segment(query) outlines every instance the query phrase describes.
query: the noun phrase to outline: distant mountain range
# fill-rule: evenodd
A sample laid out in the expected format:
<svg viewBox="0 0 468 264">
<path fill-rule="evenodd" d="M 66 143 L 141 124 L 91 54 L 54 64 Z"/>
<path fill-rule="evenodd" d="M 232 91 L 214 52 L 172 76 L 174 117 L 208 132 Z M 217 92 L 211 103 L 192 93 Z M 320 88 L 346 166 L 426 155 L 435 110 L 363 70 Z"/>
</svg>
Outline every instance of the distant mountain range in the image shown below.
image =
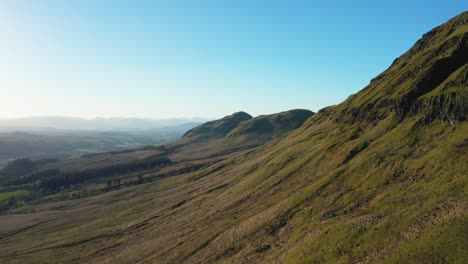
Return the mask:
<svg viewBox="0 0 468 264">
<path fill-rule="evenodd" d="M 183 118 L 161 119 L 137 118 L 101 118 L 87 119 L 72 117 L 50 116 L 42 116 L 38 117 L 31 117 L 12 119 L 0 119 L 0 130 L 52 130 L 56 129 L 63 130 L 79 130 L 116 131 L 136 131 L 143 130 L 158 129 L 163 127 L 186 126 L 190 124 L 206 122 L 208 119 L 200 118 Z"/>
</svg>

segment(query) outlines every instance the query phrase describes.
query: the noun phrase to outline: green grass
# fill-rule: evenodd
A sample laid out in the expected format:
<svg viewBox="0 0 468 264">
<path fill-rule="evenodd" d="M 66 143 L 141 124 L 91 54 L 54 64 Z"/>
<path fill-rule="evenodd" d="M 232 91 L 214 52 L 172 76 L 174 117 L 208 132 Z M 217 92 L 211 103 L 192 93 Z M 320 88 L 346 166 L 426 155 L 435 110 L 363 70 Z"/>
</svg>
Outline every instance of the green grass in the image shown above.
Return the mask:
<svg viewBox="0 0 468 264">
<path fill-rule="evenodd" d="M 7 192 L 0 192 L 0 204 L 6 204 L 10 198 L 10 197 L 14 196 L 16 199 L 17 200 L 22 200 L 29 197 L 30 193 L 29 191 L 25 190 L 15 190 L 17 191 Z"/>
</svg>

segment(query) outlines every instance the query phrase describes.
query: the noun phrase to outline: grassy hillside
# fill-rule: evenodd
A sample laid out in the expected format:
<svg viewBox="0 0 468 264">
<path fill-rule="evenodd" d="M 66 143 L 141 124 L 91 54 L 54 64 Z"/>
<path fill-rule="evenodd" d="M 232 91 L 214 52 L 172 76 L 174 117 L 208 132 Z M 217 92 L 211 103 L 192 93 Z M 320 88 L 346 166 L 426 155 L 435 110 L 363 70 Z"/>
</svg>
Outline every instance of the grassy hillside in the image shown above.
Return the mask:
<svg viewBox="0 0 468 264">
<path fill-rule="evenodd" d="M 200 138 L 204 139 L 209 138 L 222 137 L 228 134 L 232 130 L 238 126 L 242 122 L 248 120 L 252 118 L 252 116 L 244 112 L 237 112 L 233 114 L 225 117 L 221 119 L 205 123 L 198 126 L 190 130 L 184 134 L 183 138 L 190 139 L 200 139 Z"/>
<path fill-rule="evenodd" d="M 10 211 L 7 215 L 0 216 L 1 244 L 0 261 L 14 263 L 46 263 L 51 259 L 61 262 L 112 263 L 335 263 L 466 263 L 468 220 L 467 214 L 468 128 L 466 107 L 468 87 L 467 57 L 468 13 L 464 13 L 427 34 L 364 89 L 337 106 L 326 108 L 311 117 L 297 129 L 261 146 L 227 153 L 197 169 L 158 179 L 152 182 L 75 200 L 24 206 Z M 196 152 L 207 160 L 207 149 L 181 144 L 172 146 L 183 152 L 169 154 L 172 161 L 182 161 Z M 223 131 L 223 141 L 230 132 Z"/>
<path fill-rule="evenodd" d="M 247 140 L 255 140 L 259 141 L 262 138 L 270 139 L 286 133 L 300 127 L 307 119 L 313 115 L 313 112 L 308 110 L 297 109 L 270 115 L 263 115 L 245 121 L 241 123 L 226 136 L 229 138 L 234 138 L 241 137 Z"/>
</svg>

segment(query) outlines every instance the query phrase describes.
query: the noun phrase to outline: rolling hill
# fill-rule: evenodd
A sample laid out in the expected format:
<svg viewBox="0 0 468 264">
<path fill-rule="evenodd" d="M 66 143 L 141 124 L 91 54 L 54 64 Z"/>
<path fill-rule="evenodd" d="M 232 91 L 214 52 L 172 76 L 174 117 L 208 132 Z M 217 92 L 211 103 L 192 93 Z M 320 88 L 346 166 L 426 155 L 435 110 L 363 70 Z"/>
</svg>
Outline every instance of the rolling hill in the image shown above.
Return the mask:
<svg viewBox="0 0 468 264">
<path fill-rule="evenodd" d="M 221 119 L 205 123 L 194 128 L 186 132 L 183 136 L 183 138 L 197 139 L 202 138 L 200 139 L 207 138 L 222 137 L 228 134 L 231 130 L 235 128 L 242 122 L 248 120 L 252 118 L 252 116 L 244 112 L 237 112 L 233 114 L 225 117 Z"/>
<path fill-rule="evenodd" d="M 369 85 L 340 104 L 323 109 L 300 124 L 283 119 L 295 116 L 295 112 L 254 118 L 242 113 L 198 127 L 187 133 L 180 141 L 151 150 L 141 150 L 128 155 L 133 157 L 149 152 L 169 158 L 173 164 L 151 168 L 144 172 L 143 178 L 154 176 L 153 181 L 126 187 L 104 193 L 55 202 L 39 202 L 12 209 L 0 217 L 1 244 L 0 261 L 12 263 L 47 263 L 51 258 L 59 262 L 112 263 L 428 263 L 466 263 L 468 222 L 467 213 L 468 130 L 466 105 L 468 101 L 468 11 L 425 34 L 411 49 L 395 60 L 389 68 L 371 81 Z M 270 138 L 261 145 L 243 142 L 245 138 L 257 138 Z M 169 173 L 175 166 L 201 165 Z M 112 162 L 112 155 L 107 155 L 107 162 Z M 282 124 L 289 124 L 285 131 Z M 74 162 L 88 162 L 82 159 Z"/>
<path fill-rule="evenodd" d="M 235 129 L 231 130 L 227 136 L 229 138 L 243 137 L 245 140 L 249 139 L 253 139 L 258 141 L 265 137 L 268 140 L 272 138 L 286 133 L 299 127 L 310 117 L 315 113 L 308 110 L 297 109 L 270 115 L 264 115 L 253 118 L 241 123 Z"/>
</svg>

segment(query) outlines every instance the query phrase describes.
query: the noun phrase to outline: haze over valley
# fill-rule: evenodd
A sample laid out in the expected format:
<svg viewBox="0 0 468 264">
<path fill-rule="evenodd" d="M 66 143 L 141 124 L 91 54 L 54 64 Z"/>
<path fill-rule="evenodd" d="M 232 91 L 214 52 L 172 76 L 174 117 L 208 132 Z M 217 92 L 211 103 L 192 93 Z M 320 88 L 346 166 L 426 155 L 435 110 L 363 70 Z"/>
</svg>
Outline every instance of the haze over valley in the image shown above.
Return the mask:
<svg viewBox="0 0 468 264">
<path fill-rule="evenodd" d="M 125 118 L 98 118 L 89 120 L 78 118 L 54 117 L 32 117 L 30 118 L 0 120 L 0 168 L 15 159 L 25 158 L 34 160 L 61 159 L 75 158 L 91 153 L 123 151 L 168 143 L 177 140 L 188 130 L 200 124 L 205 120 L 200 118 L 184 119 L 163 119 L 159 120 L 151 119 Z"/>
</svg>

